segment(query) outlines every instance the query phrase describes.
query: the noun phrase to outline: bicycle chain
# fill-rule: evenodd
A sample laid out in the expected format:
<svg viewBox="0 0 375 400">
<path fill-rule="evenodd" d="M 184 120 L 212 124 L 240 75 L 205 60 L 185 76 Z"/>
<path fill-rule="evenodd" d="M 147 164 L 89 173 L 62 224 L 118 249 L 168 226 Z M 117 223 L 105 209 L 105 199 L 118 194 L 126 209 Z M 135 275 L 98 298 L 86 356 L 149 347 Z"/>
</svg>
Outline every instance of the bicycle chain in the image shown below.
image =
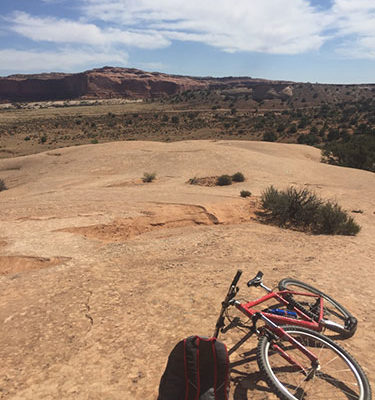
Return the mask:
<svg viewBox="0 0 375 400">
<path fill-rule="evenodd" d="M 319 322 L 319 315 L 316 314 L 307 309 L 298 302 L 289 294 L 288 294 L 283 297 L 289 302 L 289 305 L 297 309 L 302 312 L 313 320 L 317 322 Z"/>
</svg>

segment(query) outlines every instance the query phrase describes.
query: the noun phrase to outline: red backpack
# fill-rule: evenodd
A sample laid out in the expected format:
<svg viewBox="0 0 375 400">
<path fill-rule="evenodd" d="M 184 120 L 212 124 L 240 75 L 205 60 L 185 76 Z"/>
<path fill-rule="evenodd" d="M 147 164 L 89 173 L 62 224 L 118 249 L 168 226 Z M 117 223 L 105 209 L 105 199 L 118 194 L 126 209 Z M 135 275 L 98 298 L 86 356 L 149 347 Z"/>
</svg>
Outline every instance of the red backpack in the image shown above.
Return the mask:
<svg viewBox="0 0 375 400">
<path fill-rule="evenodd" d="M 227 349 L 225 345 L 214 338 L 205 338 L 197 336 L 191 336 L 179 342 L 170 353 L 165 371 L 160 382 L 158 400 L 228 400 L 229 386 L 229 362 Z"/>
</svg>

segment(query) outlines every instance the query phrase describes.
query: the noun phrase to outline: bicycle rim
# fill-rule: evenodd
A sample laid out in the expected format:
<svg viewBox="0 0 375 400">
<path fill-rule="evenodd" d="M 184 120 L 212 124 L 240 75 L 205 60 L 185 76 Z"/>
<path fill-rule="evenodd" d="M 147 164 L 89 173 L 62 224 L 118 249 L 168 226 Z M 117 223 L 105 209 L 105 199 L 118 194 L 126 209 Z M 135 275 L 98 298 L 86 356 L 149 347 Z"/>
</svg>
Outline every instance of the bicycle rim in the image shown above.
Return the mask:
<svg viewBox="0 0 375 400">
<path fill-rule="evenodd" d="M 327 320 L 327 328 L 343 335 L 342 336 L 347 338 L 352 336 L 356 330 L 357 321 L 344 307 L 331 297 L 309 285 L 291 278 L 285 278 L 279 284 L 279 290 L 288 290 L 298 292 L 304 292 L 319 295 L 324 299 L 323 313 L 323 320 Z M 298 305 L 302 306 L 302 311 L 306 310 L 309 312 L 308 315 L 318 321 L 319 313 L 319 308 L 316 304 L 316 297 L 309 297 L 297 294 L 293 294 L 293 299 Z M 328 323 L 332 321 L 332 325 Z"/>
<path fill-rule="evenodd" d="M 371 400 L 371 390 L 366 376 L 359 365 L 350 354 L 328 338 L 307 329 L 292 327 L 283 327 L 290 335 L 301 343 L 318 357 L 321 369 L 317 370 L 312 368 L 310 360 L 288 342 L 282 339 L 274 341 L 265 336 L 260 339 L 258 346 L 258 364 L 260 369 L 265 375 L 267 382 L 281 399 L 296 400 Z M 279 352 L 273 349 L 274 342 L 281 347 L 287 354 L 304 367 L 310 379 L 302 372 L 300 367 L 293 365 L 280 356 Z"/>
</svg>

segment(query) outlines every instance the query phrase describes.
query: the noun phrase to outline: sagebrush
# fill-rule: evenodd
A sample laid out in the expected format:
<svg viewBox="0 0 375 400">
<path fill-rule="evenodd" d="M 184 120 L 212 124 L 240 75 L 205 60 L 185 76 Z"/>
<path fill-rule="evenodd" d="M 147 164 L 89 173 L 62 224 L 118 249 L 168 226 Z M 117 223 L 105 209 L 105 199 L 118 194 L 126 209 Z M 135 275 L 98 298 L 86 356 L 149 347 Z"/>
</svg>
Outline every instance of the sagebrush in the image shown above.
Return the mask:
<svg viewBox="0 0 375 400">
<path fill-rule="evenodd" d="M 283 191 L 270 186 L 262 193 L 261 200 L 261 205 L 267 213 L 267 217 L 273 222 L 282 227 L 294 227 L 306 231 L 310 231 L 317 234 L 330 234 L 355 235 L 360 231 L 360 227 L 337 203 L 323 200 L 307 188 L 299 189 L 292 186 Z"/>
<path fill-rule="evenodd" d="M 243 182 L 245 181 L 245 177 L 242 172 L 238 172 L 234 174 L 233 173 L 232 178 L 231 176 L 233 182 Z"/>
<path fill-rule="evenodd" d="M 249 197 L 251 196 L 251 192 L 246 190 L 242 190 L 240 193 L 240 196 L 244 198 Z"/>
<path fill-rule="evenodd" d="M 228 175 L 222 175 L 218 177 L 216 181 L 216 185 L 220 186 L 231 185 L 232 183 L 232 177 Z"/>
<path fill-rule="evenodd" d="M 142 179 L 143 182 L 148 183 L 154 181 L 156 177 L 156 173 L 151 173 L 145 172 Z"/>
<path fill-rule="evenodd" d="M 0 179 L 0 192 L 8 189 L 3 179 Z"/>
</svg>

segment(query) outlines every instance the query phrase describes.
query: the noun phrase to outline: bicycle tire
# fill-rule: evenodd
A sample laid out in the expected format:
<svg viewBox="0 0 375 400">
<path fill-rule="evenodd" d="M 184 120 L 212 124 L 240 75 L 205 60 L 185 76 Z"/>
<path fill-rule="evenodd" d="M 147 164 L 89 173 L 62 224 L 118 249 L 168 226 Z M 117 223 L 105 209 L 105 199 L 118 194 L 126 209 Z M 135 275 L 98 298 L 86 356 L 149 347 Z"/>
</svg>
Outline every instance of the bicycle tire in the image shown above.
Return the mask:
<svg viewBox="0 0 375 400">
<path fill-rule="evenodd" d="M 340 334 L 341 338 L 348 338 L 353 336 L 357 328 L 357 319 L 343 306 L 330 296 L 308 284 L 292 278 L 285 278 L 279 282 L 278 286 L 279 290 L 287 290 L 298 291 L 298 289 L 302 289 L 304 291 L 321 296 L 324 300 L 324 304 L 323 308 L 324 312 L 322 325 L 328 329 Z M 291 300 L 291 305 L 303 312 L 316 321 L 319 322 L 319 312 L 314 310 L 313 304 L 315 301 L 311 303 L 307 303 L 292 295 L 290 298 Z M 307 299 L 306 295 L 303 299 Z"/>
<path fill-rule="evenodd" d="M 264 374 L 266 382 L 279 398 L 285 400 L 371 400 L 371 389 L 367 377 L 358 363 L 348 352 L 332 340 L 325 336 L 305 328 L 301 328 L 294 326 L 282 326 L 285 331 L 318 356 L 320 364 L 320 370 L 316 370 L 308 380 L 299 367 L 294 366 L 283 358 L 278 352 L 272 349 L 272 344 L 276 343 L 294 359 L 304 366 L 307 372 L 313 371 L 310 360 L 288 342 L 281 338 L 274 339 L 271 335 L 264 334 L 258 342 L 257 353 L 257 360 L 260 371 Z"/>
</svg>

